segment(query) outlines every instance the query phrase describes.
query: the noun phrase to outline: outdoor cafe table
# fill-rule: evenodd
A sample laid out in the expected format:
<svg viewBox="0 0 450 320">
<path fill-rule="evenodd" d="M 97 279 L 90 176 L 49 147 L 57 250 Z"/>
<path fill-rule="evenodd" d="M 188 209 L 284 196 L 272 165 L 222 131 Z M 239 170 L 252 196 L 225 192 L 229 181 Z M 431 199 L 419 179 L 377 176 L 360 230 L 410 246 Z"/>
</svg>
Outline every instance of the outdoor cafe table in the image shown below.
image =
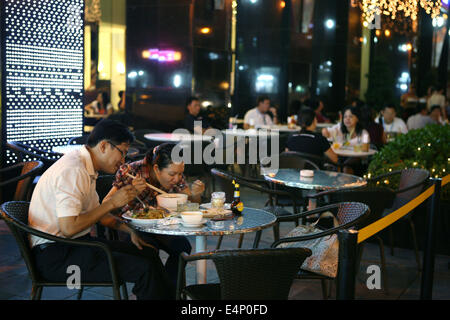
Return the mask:
<svg viewBox="0 0 450 320">
<path fill-rule="evenodd" d="M 164 142 L 172 142 L 177 143 L 181 141 L 212 141 L 213 136 L 205 135 L 188 134 L 172 133 L 149 133 L 144 135 L 144 136 L 147 140 L 159 142 L 163 143 Z"/>
<path fill-rule="evenodd" d="M 185 227 L 181 224 L 173 224 L 167 225 L 161 224 L 157 224 L 149 226 L 144 226 L 130 225 L 134 228 L 143 232 L 158 234 L 180 236 L 195 236 L 196 240 L 195 253 L 207 252 L 206 240 L 207 236 L 218 236 L 249 233 L 258 231 L 272 226 L 276 221 L 276 217 L 271 213 L 259 209 L 249 208 L 244 208 L 242 215 L 229 220 L 224 220 L 220 227 L 212 225 L 212 221 L 208 219 L 206 223 L 201 227 Z M 206 284 L 206 260 L 199 260 L 197 263 L 197 284 Z"/>
<path fill-rule="evenodd" d="M 260 125 L 258 126 L 254 126 L 258 129 L 264 129 L 274 131 L 283 132 L 287 132 L 294 133 L 300 131 L 301 127 L 297 126 L 295 126 L 292 128 L 291 128 L 287 125 Z"/>
<path fill-rule="evenodd" d="M 264 179 L 274 183 L 289 187 L 310 190 L 339 190 L 347 188 L 361 187 L 366 185 L 367 181 L 360 177 L 353 175 L 338 172 L 319 170 L 314 170 L 314 178 L 308 179 L 300 178 L 300 170 L 296 169 L 280 169 L 275 173 L 269 173 L 264 174 Z"/>
<path fill-rule="evenodd" d="M 353 147 L 349 148 L 342 148 L 342 147 L 337 149 L 336 148 L 332 148 L 332 149 L 338 156 L 347 157 L 355 157 L 362 158 L 373 155 L 378 151 L 370 148 L 368 151 L 354 151 Z"/>
</svg>

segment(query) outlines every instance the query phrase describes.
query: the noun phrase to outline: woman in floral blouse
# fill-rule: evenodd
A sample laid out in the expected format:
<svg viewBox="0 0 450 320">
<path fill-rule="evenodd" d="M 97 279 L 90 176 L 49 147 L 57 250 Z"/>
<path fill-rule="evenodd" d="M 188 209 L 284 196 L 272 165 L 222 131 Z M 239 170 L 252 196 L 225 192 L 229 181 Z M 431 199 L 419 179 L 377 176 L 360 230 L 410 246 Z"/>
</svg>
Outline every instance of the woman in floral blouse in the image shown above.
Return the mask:
<svg viewBox="0 0 450 320">
<path fill-rule="evenodd" d="M 105 200 L 121 188 L 127 185 L 132 184 L 133 178 L 129 177 L 127 173 L 135 177 L 135 183 L 145 184 L 146 182 L 169 193 L 183 193 L 189 195 L 189 200 L 193 202 L 200 202 L 202 194 L 205 188 L 204 184 L 198 180 L 192 184 L 192 189 L 186 184 L 184 174 L 184 162 L 176 163 L 172 161 L 171 156 L 172 150 L 175 145 L 166 143 L 156 147 L 148 152 L 143 160 L 138 161 L 121 166 L 116 174 L 116 178 L 110 191 L 105 198 Z M 191 251 L 191 246 L 187 238 L 182 236 L 176 236 L 160 235 L 141 232 L 138 232 L 140 237 L 146 242 L 158 248 L 163 250 L 169 254 L 165 267 L 171 278 L 175 283 L 177 278 L 178 258 L 180 253 L 185 252 L 189 254 Z M 148 187 L 138 196 L 147 206 L 157 206 L 156 197 L 159 193 Z M 122 208 L 122 213 L 131 210 L 137 210 L 142 208 L 142 204 L 136 199 L 135 199 Z"/>
</svg>

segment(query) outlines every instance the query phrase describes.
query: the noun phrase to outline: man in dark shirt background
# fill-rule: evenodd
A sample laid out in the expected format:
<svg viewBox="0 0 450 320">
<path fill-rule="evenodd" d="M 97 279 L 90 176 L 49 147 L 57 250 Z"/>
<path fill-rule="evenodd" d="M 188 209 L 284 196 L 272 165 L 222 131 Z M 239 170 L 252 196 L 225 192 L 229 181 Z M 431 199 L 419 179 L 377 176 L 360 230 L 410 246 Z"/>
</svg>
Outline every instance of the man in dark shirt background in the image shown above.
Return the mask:
<svg viewBox="0 0 450 320">
<path fill-rule="evenodd" d="M 199 99 L 195 97 L 189 97 L 186 102 L 187 112 L 184 122 L 184 128 L 188 129 L 191 133 L 202 134 L 210 127 L 209 122 L 207 119 L 200 116 L 201 107 Z M 201 126 L 194 127 L 196 121 L 201 122 Z"/>
<path fill-rule="evenodd" d="M 293 151 L 311 154 L 321 157 L 325 155 L 327 157 L 333 162 L 337 164 L 338 157 L 331 147 L 327 139 L 319 133 L 315 132 L 317 124 L 316 112 L 312 109 L 307 107 L 300 110 L 298 117 L 301 130 L 299 133 L 292 134 L 288 139 L 287 144 L 286 151 Z"/>
</svg>

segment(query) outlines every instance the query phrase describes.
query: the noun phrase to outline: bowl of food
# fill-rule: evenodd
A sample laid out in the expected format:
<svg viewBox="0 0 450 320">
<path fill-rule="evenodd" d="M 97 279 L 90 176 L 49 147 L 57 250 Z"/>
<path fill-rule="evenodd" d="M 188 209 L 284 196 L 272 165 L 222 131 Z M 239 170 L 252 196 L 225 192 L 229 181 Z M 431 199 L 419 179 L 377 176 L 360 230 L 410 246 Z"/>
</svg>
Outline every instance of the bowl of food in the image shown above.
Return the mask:
<svg viewBox="0 0 450 320">
<path fill-rule="evenodd" d="M 158 206 L 165 208 L 166 208 L 172 211 L 176 211 L 177 209 L 177 205 L 186 203 L 188 200 L 188 195 L 179 193 L 168 193 L 166 194 L 161 194 L 157 195 L 157 202 Z"/>
<path fill-rule="evenodd" d="M 200 211 L 185 211 L 180 214 L 180 215 L 184 224 L 191 225 L 197 225 L 202 223 L 203 217 L 203 213 Z"/>
<path fill-rule="evenodd" d="M 121 216 L 127 220 L 131 223 L 135 225 L 142 226 L 147 226 L 156 224 L 161 221 L 165 219 L 168 215 L 164 209 L 147 208 L 138 210 L 128 211 Z"/>
</svg>

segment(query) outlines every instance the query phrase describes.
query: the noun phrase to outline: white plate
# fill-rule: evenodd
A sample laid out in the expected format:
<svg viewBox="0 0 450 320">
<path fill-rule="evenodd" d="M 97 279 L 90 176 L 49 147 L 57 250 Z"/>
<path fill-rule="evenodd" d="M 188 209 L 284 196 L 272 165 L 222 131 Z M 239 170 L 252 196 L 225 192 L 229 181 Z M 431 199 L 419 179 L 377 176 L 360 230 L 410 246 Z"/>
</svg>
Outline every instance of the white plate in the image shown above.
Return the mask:
<svg viewBox="0 0 450 320">
<path fill-rule="evenodd" d="M 128 211 L 122 215 L 123 218 L 128 220 L 133 224 L 141 226 L 148 226 L 157 224 L 165 220 L 165 218 L 161 219 L 140 219 L 132 218 L 131 215 L 132 215 L 131 211 Z"/>
<path fill-rule="evenodd" d="M 181 224 L 185 227 L 200 227 L 204 225 L 207 221 L 207 219 L 202 219 L 200 223 L 196 224 L 190 224 L 186 223 L 183 221 L 181 221 Z"/>
<path fill-rule="evenodd" d="M 211 203 L 204 203 L 206 204 L 201 204 L 199 207 L 202 209 L 211 209 Z M 231 203 L 225 203 L 224 205 L 224 209 L 229 210 L 231 209 Z"/>
</svg>

